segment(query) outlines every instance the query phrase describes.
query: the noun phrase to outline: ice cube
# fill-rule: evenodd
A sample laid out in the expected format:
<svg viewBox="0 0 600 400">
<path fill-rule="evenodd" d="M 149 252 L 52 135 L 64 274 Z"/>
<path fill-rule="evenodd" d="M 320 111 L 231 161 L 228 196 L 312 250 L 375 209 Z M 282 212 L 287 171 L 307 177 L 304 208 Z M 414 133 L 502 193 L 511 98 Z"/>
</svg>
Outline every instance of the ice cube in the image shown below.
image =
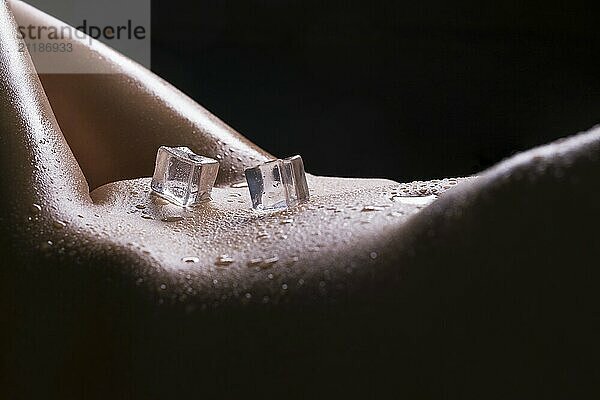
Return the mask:
<svg viewBox="0 0 600 400">
<path fill-rule="evenodd" d="M 252 202 L 253 208 L 258 209 L 280 209 L 292 207 L 305 202 L 309 200 L 309 193 L 302 158 L 298 155 L 284 159 L 270 160 L 260 165 L 245 170 L 245 174 L 249 189 Z"/>
<path fill-rule="evenodd" d="M 218 173 L 219 164 L 216 160 L 196 154 L 186 147 L 171 147 L 161 146 L 157 154 L 154 174 L 151 185 L 152 190 L 160 196 L 179 206 L 189 206 L 210 200 L 210 194 Z"/>
</svg>

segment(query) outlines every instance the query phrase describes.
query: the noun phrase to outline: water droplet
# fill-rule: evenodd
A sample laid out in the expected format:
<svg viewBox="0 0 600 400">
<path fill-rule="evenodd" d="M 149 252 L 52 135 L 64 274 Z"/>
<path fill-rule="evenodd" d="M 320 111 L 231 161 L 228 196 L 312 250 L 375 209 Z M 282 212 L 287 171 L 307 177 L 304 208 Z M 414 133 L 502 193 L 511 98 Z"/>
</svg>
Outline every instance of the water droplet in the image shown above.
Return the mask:
<svg viewBox="0 0 600 400">
<path fill-rule="evenodd" d="M 136 208 L 142 210 L 140 209 L 145 209 L 146 207 L 146 206 L 142 204 L 139 204 L 135 206 Z"/>
<path fill-rule="evenodd" d="M 41 212 L 42 208 L 40 205 L 34 203 L 31 207 L 31 211 L 34 213 L 38 213 Z"/>
<path fill-rule="evenodd" d="M 216 265 L 219 265 L 224 266 L 232 264 L 234 261 L 234 260 L 231 256 L 227 255 L 220 255 L 215 262 Z"/>
<path fill-rule="evenodd" d="M 231 187 L 234 188 L 239 188 L 248 187 L 248 185 L 246 181 L 241 181 L 243 182 L 239 182 L 231 184 Z"/>
<path fill-rule="evenodd" d="M 267 277 L 268 277 L 268 279 L 272 280 L 274 277 L 275 276 L 271 273 L 269 273 Z"/>
<path fill-rule="evenodd" d="M 163 284 L 160 285 L 160 289 L 162 290 L 166 290 L 167 286 L 167 285 L 163 283 Z"/>
<path fill-rule="evenodd" d="M 250 259 L 247 264 L 250 267 L 252 267 L 260 265 L 262 263 L 262 259 L 260 258 L 252 258 L 254 259 Z"/>
<path fill-rule="evenodd" d="M 252 297 L 251 293 L 246 293 L 245 296 L 246 299 L 250 299 Z"/>
<path fill-rule="evenodd" d="M 289 218 L 290 219 L 284 219 L 280 221 L 280 224 L 290 224 L 294 222 L 293 219 Z"/>
<path fill-rule="evenodd" d="M 153 196 L 153 200 L 156 204 L 161 205 L 167 205 L 171 203 L 167 200 L 161 197 L 157 196 Z"/>
<path fill-rule="evenodd" d="M 166 222 L 178 222 L 183 220 L 185 218 L 181 216 L 166 216 L 161 219 L 161 221 Z"/>
<path fill-rule="evenodd" d="M 185 263 L 197 263 L 201 260 L 197 257 L 193 256 L 189 256 L 181 258 L 181 261 Z"/>
<path fill-rule="evenodd" d="M 152 220 L 155 218 L 151 215 L 147 214 L 142 214 L 141 217 L 145 219 Z"/>
<path fill-rule="evenodd" d="M 257 238 L 260 239 L 268 238 L 271 236 L 268 233 L 264 232 L 257 234 Z"/>
<path fill-rule="evenodd" d="M 287 290 L 288 289 L 288 285 L 284 283 L 285 284 L 281 284 L 283 285 L 281 286 L 283 290 Z"/>
<path fill-rule="evenodd" d="M 376 252 L 371 252 L 370 254 L 370 258 L 374 260 L 375 259 L 379 256 L 378 255 Z"/>
<path fill-rule="evenodd" d="M 55 228 L 60 229 L 65 228 L 67 224 L 65 222 L 56 220 L 58 221 L 54 221 L 53 225 L 54 225 Z"/>
<path fill-rule="evenodd" d="M 263 263 L 262 267 L 265 268 L 271 267 L 274 264 L 278 261 L 279 261 L 279 258 L 276 256 L 274 256 L 264 260 Z"/>
<path fill-rule="evenodd" d="M 384 210 L 384 207 L 371 205 L 366 205 L 368 206 L 364 206 L 362 210 L 364 212 L 380 211 Z"/>
</svg>

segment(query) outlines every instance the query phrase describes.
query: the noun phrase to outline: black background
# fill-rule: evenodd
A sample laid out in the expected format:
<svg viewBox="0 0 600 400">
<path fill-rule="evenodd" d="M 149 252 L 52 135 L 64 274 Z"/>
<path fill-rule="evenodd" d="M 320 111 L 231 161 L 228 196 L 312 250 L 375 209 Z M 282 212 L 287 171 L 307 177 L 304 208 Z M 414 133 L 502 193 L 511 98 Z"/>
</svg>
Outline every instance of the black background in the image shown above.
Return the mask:
<svg viewBox="0 0 600 400">
<path fill-rule="evenodd" d="M 585 3 L 553 4 L 549 2 L 525 3 L 517 1 L 489 3 L 477 1 L 382 2 L 296 1 L 207 1 L 175 0 L 152 2 L 152 64 L 155 71 L 260 146 L 278 156 L 302 154 L 309 172 L 325 175 L 387 177 L 402 181 L 473 174 L 516 152 L 589 128 L 600 121 L 600 87 L 598 53 L 597 14 Z"/>
</svg>

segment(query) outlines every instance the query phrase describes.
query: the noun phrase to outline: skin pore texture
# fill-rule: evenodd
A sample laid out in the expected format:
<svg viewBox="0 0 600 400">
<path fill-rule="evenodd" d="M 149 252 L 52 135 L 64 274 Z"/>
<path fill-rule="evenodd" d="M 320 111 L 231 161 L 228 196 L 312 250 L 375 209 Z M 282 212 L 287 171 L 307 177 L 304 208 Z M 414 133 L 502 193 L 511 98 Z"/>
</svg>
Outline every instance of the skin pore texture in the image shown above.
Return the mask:
<svg viewBox="0 0 600 400">
<path fill-rule="evenodd" d="M 37 74 L 29 54 L 17 51 L 17 24 L 61 25 L 59 21 L 23 3 L 0 1 L 0 172 L 1 338 L 0 394 L 7 398 L 178 398 L 187 395 L 230 398 L 235 395 L 282 397 L 380 395 L 389 392 L 435 396 L 499 398 L 581 392 L 593 386 L 596 331 L 592 328 L 598 302 L 600 132 L 598 128 L 515 156 L 470 179 L 450 179 L 409 184 L 377 179 L 349 179 L 308 176 L 311 201 L 289 211 L 257 213 L 250 209 L 247 188 L 235 184 L 243 180 L 243 169 L 272 157 L 173 87 L 134 62 L 102 45 L 89 46 L 87 40 L 72 42 L 83 66 L 101 64 L 110 74 Z M 185 145 L 200 154 L 219 159 L 221 166 L 212 201 L 190 209 L 178 208 L 150 194 L 149 183 L 159 145 Z"/>
</svg>

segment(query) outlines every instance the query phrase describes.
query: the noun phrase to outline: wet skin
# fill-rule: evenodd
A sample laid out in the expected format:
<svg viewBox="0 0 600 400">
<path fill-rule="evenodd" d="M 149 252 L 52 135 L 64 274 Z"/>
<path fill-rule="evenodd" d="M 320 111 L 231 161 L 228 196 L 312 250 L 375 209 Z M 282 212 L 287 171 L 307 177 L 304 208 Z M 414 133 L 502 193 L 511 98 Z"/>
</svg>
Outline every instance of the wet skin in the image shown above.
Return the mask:
<svg viewBox="0 0 600 400">
<path fill-rule="evenodd" d="M 442 193 L 438 196 L 404 197 L 407 187 L 387 180 L 310 177 L 311 202 L 286 212 L 258 213 L 249 210 L 247 189 L 231 186 L 242 179 L 242 169 L 272 157 L 168 84 L 110 49 L 76 42 L 84 63 L 103 63 L 113 74 L 37 75 L 28 54 L 17 52 L 11 8 L 20 24 L 56 24 L 60 23 L 18 1 L 0 5 L 0 153 L 2 289 L 2 363 L 0 391 L 9 398 L 177 398 L 186 395 L 234 396 L 375 395 L 390 391 L 427 396 L 449 393 L 461 397 L 504 397 L 558 390 L 573 394 L 593 384 L 592 354 L 586 350 L 595 341 L 592 316 L 598 302 L 598 201 L 600 130 L 594 130 L 514 157 L 466 182 L 424 183 L 426 193 Z M 149 179 L 158 145 L 187 145 L 196 152 L 223 160 L 212 202 L 190 209 L 177 208 L 149 194 Z M 231 256 L 232 263 L 217 262 L 221 255 Z"/>
</svg>

